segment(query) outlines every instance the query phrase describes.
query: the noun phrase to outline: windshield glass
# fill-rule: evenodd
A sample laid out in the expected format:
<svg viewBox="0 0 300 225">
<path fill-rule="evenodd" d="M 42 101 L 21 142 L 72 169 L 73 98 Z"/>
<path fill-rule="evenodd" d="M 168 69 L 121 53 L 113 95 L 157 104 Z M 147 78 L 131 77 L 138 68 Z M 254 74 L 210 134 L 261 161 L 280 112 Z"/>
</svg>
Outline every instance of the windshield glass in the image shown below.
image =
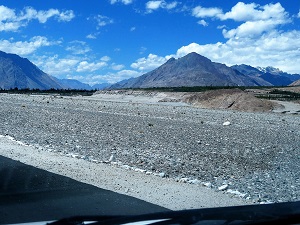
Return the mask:
<svg viewBox="0 0 300 225">
<path fill-rule="evenodd" d="M 0 121 L 0 224 L 45 221 L 52 221 L 73 216 L 88 216 L 137 215 L 175 210 L 209 208 L 300 201 L 300 188 L 300 84 L 299 41 L 299 8 L 294 2 L 248 1 L 169 1 L 165 0 L 147 1 L 125 0 L 85 1 L 28 1 L 24 2 L 3 0 L 0 7 Z"/>
</svg>

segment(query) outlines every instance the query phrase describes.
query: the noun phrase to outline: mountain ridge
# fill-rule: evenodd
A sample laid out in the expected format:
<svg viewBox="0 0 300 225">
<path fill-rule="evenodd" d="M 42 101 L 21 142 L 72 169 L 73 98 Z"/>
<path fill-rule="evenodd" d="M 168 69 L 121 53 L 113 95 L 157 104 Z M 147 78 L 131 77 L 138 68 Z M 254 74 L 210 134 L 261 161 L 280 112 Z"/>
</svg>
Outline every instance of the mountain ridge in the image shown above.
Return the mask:
<svg viewBox="0 0 300 225">
<path fill-rule="evenodd" d="M 112 85 L 108 84 L 97 84 L 92 86 L 73 79 L 59 79 L 45 73 L 27 59 L 19 56 L 15 54 L 7 53 L 0 51 L 0 89 L 12 89 L 16 88 L 23 89 L 76 89 L 81 90 L 104 89 L 141 88 L 164 87 L 174 87 L 213 86 L 287 86 L 300 79 L 300 74 L 289 74 L 273 67 L 254 67 L 244 64 L 236 65 L 229 67 L 222 63 L 214 62 L 207 58 L 194 52 L 188 54 L 178 59 L 172 58 L 157 68 L 136 78 L 130 78 L 116 83 Z"/>
<path fill-rule="evenodd" d="M 177 59 L 172 58 L 154 70 L 140 76 L 140 77 L 128 79 L 128 82 L 124 81 L 119 82 L 109 87 L 108 89 L 126 88 L 140 88 L 163 87 L 197 86 L 265 86 L 272 85 L 271 83 L 257 76 L 252 76 L 246 75 L 235 68 L 228 67 L 225 64 L 214 62 L 207 58 L 194 52 Z"/>
<path fill-rule="evenodd" d="M 242 64 L 240 65 L 235 65 L 231 67 L 235 69 L 246 75 L 263 79 L 264 80 L 270 84 L 270 86 L 287 86 L 299 79 L 300 79 L 300 75 L 298 74 L 289 74 L 278 69 L 279 68 L 269 67 L 271 66 L 265 67 L 253 67 L 249 65 Z M 265 86 L 269 86 L 267 85 L 262 85 Z"/>
<path fill-rule="evenodd" d="M 23 58 L 15 54 L 7 53 L 0 51 L 0 88 L 5 89 L 10 89 L 17 88 L 24 89 L 28 88 L 33 89 L 40 89 L 42 90 L 54 88 L 57 89 L 61 89 L 62 87 L 55 79 L 55 78 L 45 73 L 32 63 L 26 58 Z"/>
</svg>

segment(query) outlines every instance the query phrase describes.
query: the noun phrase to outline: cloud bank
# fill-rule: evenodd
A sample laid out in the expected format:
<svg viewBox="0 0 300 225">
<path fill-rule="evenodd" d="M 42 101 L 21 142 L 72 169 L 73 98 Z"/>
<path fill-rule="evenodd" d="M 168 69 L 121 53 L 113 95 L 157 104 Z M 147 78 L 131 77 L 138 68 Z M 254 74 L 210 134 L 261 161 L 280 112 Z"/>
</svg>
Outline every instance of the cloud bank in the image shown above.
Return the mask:
<svg viewBox="0 0 300 225">
<path fill-rule="evenodd" d="M 57 9 L 50 9 L 45 11 L 41 10 L 35 10 L 34 8 L 30 7 L 26 7 L 22 10 L 16 14 L 16 10 L 7 7 L 2 5 L 0 5 L 0 32 L 7 31 L 14 32 L 18 31 L 21 27 L 25 27 L 32 20 L 36 20 L 40 23 L 45 23 L 51 18 L 53 18 L 59 22 L 68 22 L 72 20 L 75 16 L 74 12 L 71 10 L 61 11 Z"/>
</svg>

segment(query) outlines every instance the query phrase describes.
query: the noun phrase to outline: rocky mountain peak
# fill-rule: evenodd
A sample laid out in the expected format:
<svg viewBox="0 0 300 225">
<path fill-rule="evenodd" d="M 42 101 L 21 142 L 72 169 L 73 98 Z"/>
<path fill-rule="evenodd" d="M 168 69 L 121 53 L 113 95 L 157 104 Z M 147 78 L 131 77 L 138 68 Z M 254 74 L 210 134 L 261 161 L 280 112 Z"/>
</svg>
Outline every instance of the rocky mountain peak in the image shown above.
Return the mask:
<svg viewBox="0 0 300 225">
<path fill-rule="evenodd" d="M 200 65 L 206 65 L 211 63 L 211 60 L 197 53 L 193 52 L 192 52 L 183 57 L 178 59 L 178 60 L 180 63 L 184 63 L 190 66 L 195 67 L 199 66 Z"/>
</svg>

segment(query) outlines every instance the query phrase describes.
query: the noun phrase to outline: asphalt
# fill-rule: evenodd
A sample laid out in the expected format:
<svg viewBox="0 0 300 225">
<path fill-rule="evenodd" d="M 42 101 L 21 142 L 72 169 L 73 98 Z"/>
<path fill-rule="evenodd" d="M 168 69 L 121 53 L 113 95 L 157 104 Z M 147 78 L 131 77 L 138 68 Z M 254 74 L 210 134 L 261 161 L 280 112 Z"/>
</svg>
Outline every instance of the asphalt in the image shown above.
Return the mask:
<svg viewBox="0 0 300 225">
<path fill-rule="evenodd" d="M 42 221 L 51 221 L 67 217 L 87 215 L 97 216 L 110 215 L 134 215 L 166 211 L 168 210 L 162 207 L 128 196 L 119 194 L 90 185 L 76 181 L 70 178 L 59 175 L 39 169 L 2 156 L 0 156 L 0 224 L 19 223 Z M 105 174 L 100 175 L 105 176 Z"/>
</svg>

